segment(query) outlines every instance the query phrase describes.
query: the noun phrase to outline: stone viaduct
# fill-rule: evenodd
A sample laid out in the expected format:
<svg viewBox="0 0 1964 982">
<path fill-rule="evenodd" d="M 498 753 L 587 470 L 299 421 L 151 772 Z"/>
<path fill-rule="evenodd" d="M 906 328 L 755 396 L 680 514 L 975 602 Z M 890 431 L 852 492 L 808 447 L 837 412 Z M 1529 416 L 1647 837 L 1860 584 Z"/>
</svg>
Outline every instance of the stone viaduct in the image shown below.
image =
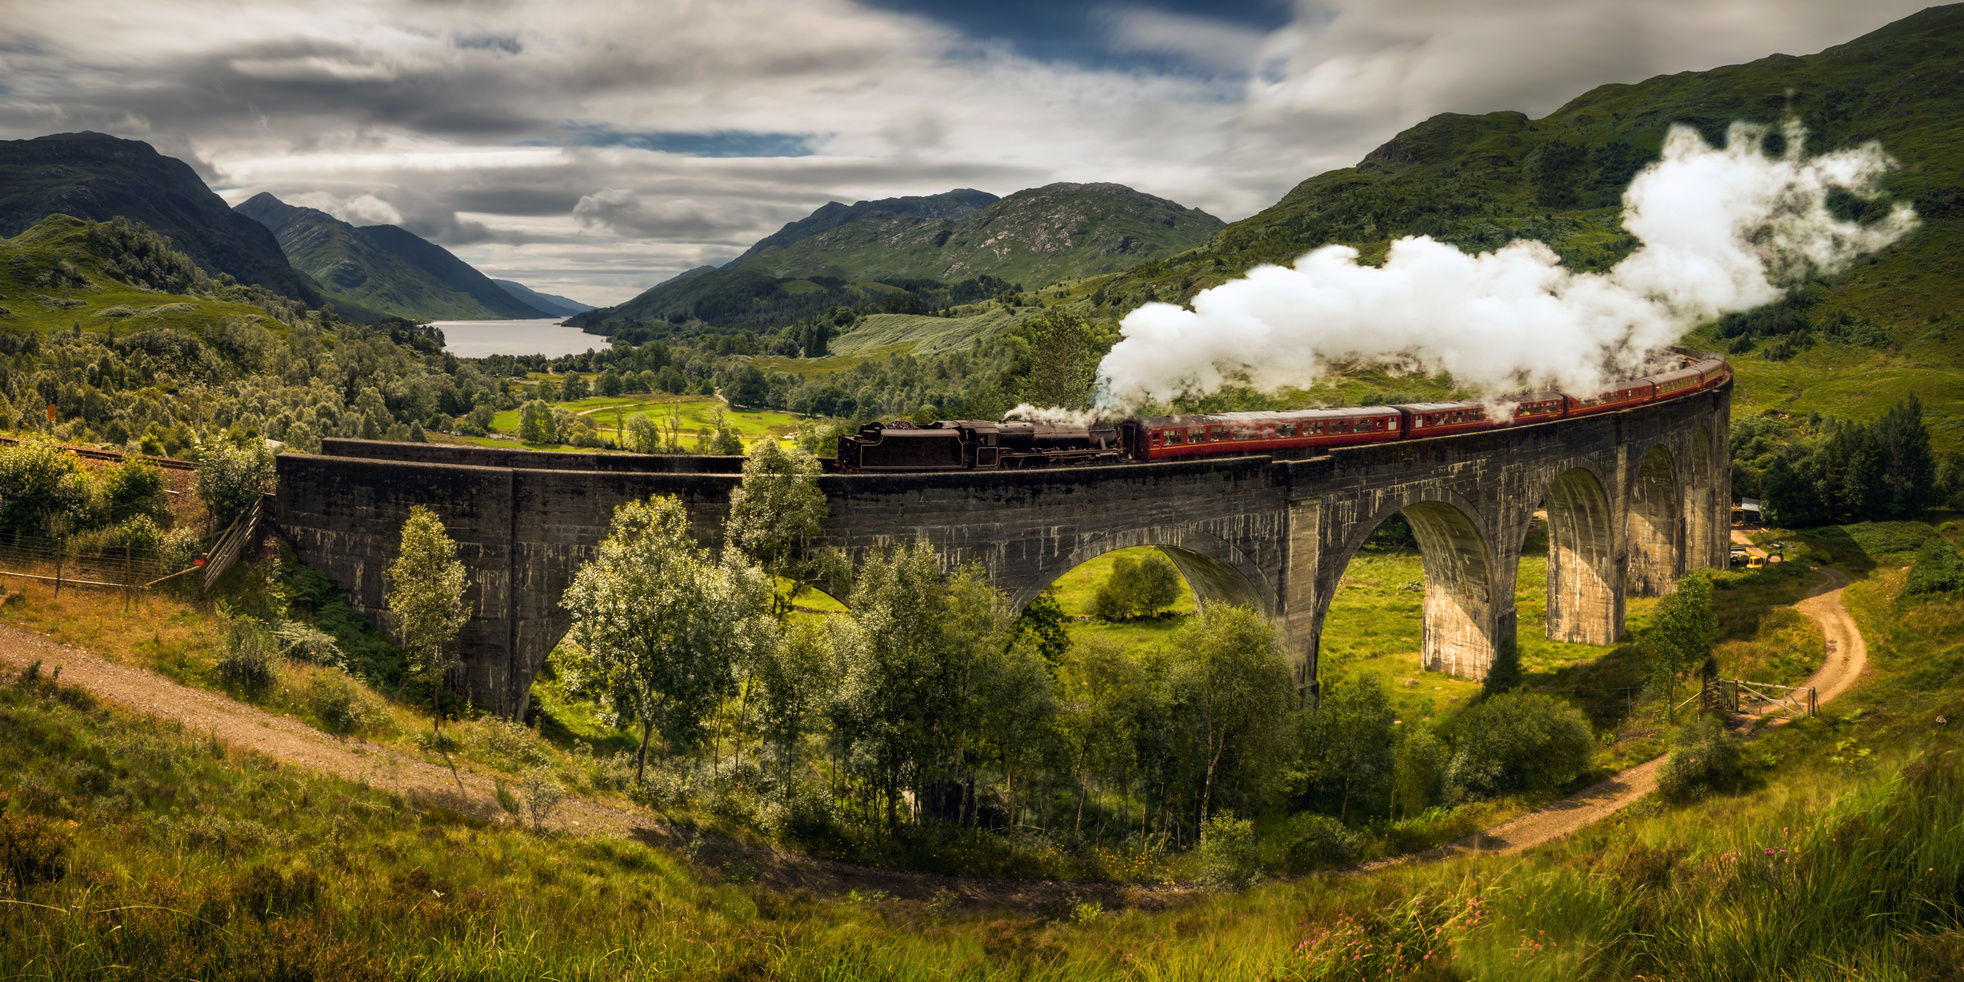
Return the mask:
<svg viewBox="0 0 1964 982">
<path fill-rule="evenodd" d="M 1344 448 L 1301 460 L 1261 456 L 1067 469 L 824 476 L 819 482 L 831 505 L 824 538 L 853 553 L 925 539 L 954 564 L 978 562 L 1019 606 L 1075 566 L 1111 549 L 1158 545 L 1174 560 L 1203 603 L 1252 604 L 1277 622 L 1293 653 L 1299 696 L 1315 691 L 1320 631 L 1332 596 L 1354 552 L 1384 519 L 1402 510 L 1413 528 L 1424 561 L 1423 662 L 1429 668 L 1477 680 L 1514 641 L 1516 567 L 1535 511 L 1545 506 L 1549 526 L 1548 635 L 1602 645 L 1622 635 L 1625 596 L 1666 593 L 1686 567 L 1722 566 L 1728 553 L 1730 388 L 1614 413 L 1458 436 Z M 632 498 L 671 493 L 683 499 L 705 544 L 716 547 L 729 494 L 739 481 L 740 458 L 561 453 L 327 439 L 321 455 L 280 455 L 274 521 L 304 561 L 322 570 L 361 610 L 381 620 L 385 570 L 410 507 L 424 503 L 442 516 L 470 572 L 474 613 L 460 640 L 465 667 L 454 684 L 475 703 L 509 714 L 523 713 L 536 672 L 570 625 L 558 599 L 606 531 L 614 506 Z"/>
</svg>

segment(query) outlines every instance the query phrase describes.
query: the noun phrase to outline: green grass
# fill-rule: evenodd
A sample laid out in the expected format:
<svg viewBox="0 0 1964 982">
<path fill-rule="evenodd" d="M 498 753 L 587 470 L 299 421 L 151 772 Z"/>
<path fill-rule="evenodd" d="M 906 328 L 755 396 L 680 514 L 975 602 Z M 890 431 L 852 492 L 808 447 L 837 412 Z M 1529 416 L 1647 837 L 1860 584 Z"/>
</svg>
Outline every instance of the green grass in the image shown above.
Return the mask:
<svg viewBox="0 0 1964 982">
<path fill-rule="evenodd" d="M 1519 857 L 1463 859 L 1360 876 L 1314 876 L 1233 894 L 1174 897 L 1168 910 L 1139 890 L 1061 891 L 1050 900 L 946 881 L 793 881 L 743 853 L 659 849 L 632 841 L 564 839 L 486 823 L 221 747 L 180 726 L 101 708 L 80 691 L 0 679 L 0 829 L 44 874 L 0 902 L 0 968 L 29 977 L 265 978 L 276 965 L 289 977 L 808 979 L 1575 979 L 1944 979 L 1964 957 L 1964 775 L 1959 734 L 1931 720 L 1964 711 L 1964 608 L 1954 601 L 1897 604 L 1900 573 L 1882 572 L 1851 590 L 1851 605 L 1870 642 L 1875 674 L 1825 717 L 1775 731 L 1747 747 L 1744 783 L 1681 805 L 1654 800 Z"/>
<path fill-rule="evenodd" d="M 693 449 L 698 429 L 713 426 L 717 410 L 725 411 L 727 422 L 747 447 L 764 438 L 780 439 L 795 434 L 802 416 L 769 410 L 735 410 L 718 397 L 647 394 L 615 397 L 597 397 L 553 404 L 590 417 L 603 440 L 619 440 L 619 428 L 638 416 L 663 423 L 672 410 L 681 413 L 684 445 Z M 514 437 L 518 427 L 519 411 L 514 409 L 495 414 L 492 427 L 500 436 L 460 439 L 478 446 L 518 446 Z M 567 446 L 554 444 L 522 444 L 532 449 L 567 450 Z"/>
</svg>

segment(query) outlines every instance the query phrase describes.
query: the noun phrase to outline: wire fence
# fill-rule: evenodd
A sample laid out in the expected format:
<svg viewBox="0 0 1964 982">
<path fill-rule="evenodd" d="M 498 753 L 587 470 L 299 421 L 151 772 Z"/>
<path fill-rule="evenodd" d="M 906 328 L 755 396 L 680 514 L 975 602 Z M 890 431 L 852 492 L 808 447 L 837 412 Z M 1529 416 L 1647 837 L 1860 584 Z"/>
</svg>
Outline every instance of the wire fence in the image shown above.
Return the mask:
<svg viewBox="0 0 1964 982">
<path fill-rule="evenodd" d="M 0 540 L 0 579 L 13 578 L 32 580 L 53 585 L 56 591 L 72 586 L 107 588 L 129 591 L 153 588 L 172 581 L 199 568 L 194 562 L 172 563 L 161 557 L 141 554 L 129 547 L 104 551 L 84 548 L 75 539 L 28 535 L 16 535 Z"/>
</svg>

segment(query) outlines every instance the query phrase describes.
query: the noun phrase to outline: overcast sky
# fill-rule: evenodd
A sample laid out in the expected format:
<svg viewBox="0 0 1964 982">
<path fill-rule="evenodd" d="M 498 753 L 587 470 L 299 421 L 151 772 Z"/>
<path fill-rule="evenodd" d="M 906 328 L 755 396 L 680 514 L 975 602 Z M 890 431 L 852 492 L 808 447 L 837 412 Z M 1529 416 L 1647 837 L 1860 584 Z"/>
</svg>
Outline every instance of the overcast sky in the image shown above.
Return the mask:
<svg viewBox="0 0 1964 982">
<path fill-rule="evenodd" d="M 191 163 L 233 204 L 264 190 L 360 224 L 396 223 L 444 245 L 487 273 L 598 305 L 619 302 L 683 269 L 732 258 L 756 239 L 826 203 L 972 187 L 999 194 L 1056 181 L 1116 181 L 1236 220 L 1269 205 L 1300 179 L 1354 161 L 1401 129 L 1438 112 L 1517 109 L 1539 117 L 1592 86 L 1827 48 L 1922 8 L 1904 0 L 1232 0 L 1137 3 L 1070 0 L 309 0 L 0 0 L 0 137 L 17 138 L 88 129 L 146 141 Z"/>
</svg>

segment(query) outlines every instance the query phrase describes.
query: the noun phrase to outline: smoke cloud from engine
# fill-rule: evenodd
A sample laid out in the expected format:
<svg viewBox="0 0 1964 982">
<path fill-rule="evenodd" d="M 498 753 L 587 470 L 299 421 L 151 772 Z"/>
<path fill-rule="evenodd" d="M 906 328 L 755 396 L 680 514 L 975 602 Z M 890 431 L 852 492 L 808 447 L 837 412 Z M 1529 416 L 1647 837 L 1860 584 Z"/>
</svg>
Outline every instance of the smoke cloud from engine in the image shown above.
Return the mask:
<svg viewBox="0 0 1964 982">
<path fill-rule="evenodd" d="M 1332 244 L 1305 254 L 1290 268 L 1266 266 L 1194 296 L 1191 310 L 1158 301 L 1135 309 L 1120 322 L 1121 338 L 1100 364 L 1100 407 L 1108 412 L 1215 390 L 1230 382 L 1264 389 L 1311 384 L 1340 363 L 1375 363 L 1452 376 L 1457 384 L 1491 394 L 1552 388 L 1578 393 L 1600 392 L 1609 380 L 1637 375 L 1659 352 L 1701 322 L 1777 300 L 1791 284 L 1844 269 L 1858 257 L 1896 241 L 1918 224 L 1910 205 L 1899 202 L 1881 219 L 1865 224 L 1835 219 L 1827 206 L 1833 189 L 1873 200 L 1883 175 L 1898 165 L 1876 143 L 1814 157 L 1804 157 L 1805 133 L 1796 122 L 1785 125 L 1786 150 L 1777 157 L 1762 151 L 1768 127 L 1734 123 L 1722 148 L 1712 148 L 1691 127 L 1672 126 L 1658 160 L 1635 177 L 1624 196 L 1623 226 L 1642 244 L 1607 272 L 1573 272 L 1542 242 L 1519 239 L 1495 251 L 1474 256 L 1424 235 L 1399 239 L 1378 268 L 1359 264 L 1355 248 Z"/>
</svg>

